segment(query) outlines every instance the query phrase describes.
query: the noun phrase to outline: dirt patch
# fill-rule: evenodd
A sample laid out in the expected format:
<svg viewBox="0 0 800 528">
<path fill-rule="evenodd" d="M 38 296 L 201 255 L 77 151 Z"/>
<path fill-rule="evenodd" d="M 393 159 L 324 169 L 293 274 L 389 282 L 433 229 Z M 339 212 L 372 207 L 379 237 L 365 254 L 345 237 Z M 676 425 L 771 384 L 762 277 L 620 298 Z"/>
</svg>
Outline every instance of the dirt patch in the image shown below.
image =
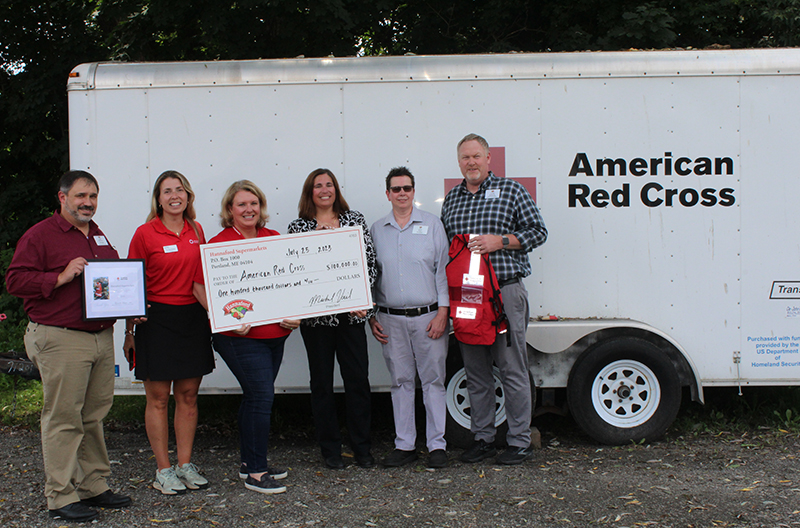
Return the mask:
<svg viewBox="0 0 800 528">
<path fill-rule="evenodd" d="M 800 474 L 797 461 L 798 436 L 773 431 L 755 437 L 726 434 L 670 437 L 654 444 L 619 447 L 597 446 L 581 434 L 557 437 L 545 428 L 542 432 L 543 448 L 522 466 L 502 467 L 487 463 L 468 465 L 457 461 L 458 450 L 450 452 L 451 466 L 442 470 L 428 470 L 421 464 L 394 469 L 363 469 L 353 466 L 339 472 L 322 468 L 314 440 L 305 432 L 273 438 L 272 461 L 290 469 L 287 494 L 268 496 L 246 490 L 238 477 L 239 458 L 236 432 L 229 427 L 199 428 L 194 458 L 212 484 L 210 489 L 166 498 L 151 487 L 154 466 L 144 429 L 138 426 L 108 426 L 107 441 L 112 462 L 111 486 L 133 497 L 134 506 L 122 511 L 102 511 L 95 525 L 113 527 L 171 526 L 384 527 L 429 526 L 458 528 L 484 526 L 675 526 L 790 526 L 800 524 Z M 39 433 L 21 428 L 1 428 L 0 433 L 0 525 L 7 527 L 57 526 L 61 523 L 48 519 L 43 496 L 43 477 Z M 382 434 L 374 452 L 381 457 L 393 449 L 388 434 Z"/>
</svg>

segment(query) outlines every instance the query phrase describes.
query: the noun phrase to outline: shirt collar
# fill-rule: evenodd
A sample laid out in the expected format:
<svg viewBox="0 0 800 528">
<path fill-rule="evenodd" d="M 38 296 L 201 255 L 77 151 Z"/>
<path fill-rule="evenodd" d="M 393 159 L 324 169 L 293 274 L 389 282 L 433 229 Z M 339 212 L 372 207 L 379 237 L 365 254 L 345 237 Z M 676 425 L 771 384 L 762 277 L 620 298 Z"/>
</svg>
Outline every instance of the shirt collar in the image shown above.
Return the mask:
<svg viewBox="0 0 800 528">
<path fill-rule="evenodd" d="M 409 221 L 405 226 L 406 228 L 410 225 L 416 222 L 422 222 L 423 220 L 421 214 L 415 205 L 412 205 L 412 210 Z M 388 225 L 392 225 L 398 229 L 401 229 L 395 218 L 393 210 L 384 218 L 384 226 Z"/>
<path fill-rule="evenodd" d="M 65 233 L 69 231 L 73 228 L 78 231 L 81 231 L 61 215 L 60 210 L 56 210 L 53 216 L 55 217 L 57 224 L 61 230 Z M 89 225 L 89 234 L 99 229 L 96 223 L 92 220 L 90 220 Z"/>
<path fill-rule="evenodd" d="M 159 217 L 156 217 L 150 221 L 153 223 L 153 226 L 156 231 L 163 234 L 170 234 L 175 235 L 175 233 L 168 229 L 163 223 Z M 188 226 L 188 222 L 184 217 L 184 225 L 181 231 L 181 236 Z"/>
<path fill-rule="evenodd" d="M 487 178 L 481 183 L 478 190 L 475 194 L 479 192 L 484 191 L 489 188 L 495 185 L 499 178 L 494 175 L 490 170 Z M 473 194 L 467 188 L 466 179 L 463 179 L 459 185 L 461 188 L 463 193 L 469 194 Z"/>
<path fill-rule="evenodd" d="M 256 238 L 258 238 L 263 237 L 267 235 L 266 231 L 266 227 L 257 227 L 257 231 Z M 234 226 L 230 226 L 229 230 L 230 229 L 233 230 L 240 239 L 244 240 L 245 238 L 243 234 Z"/>
</svg>

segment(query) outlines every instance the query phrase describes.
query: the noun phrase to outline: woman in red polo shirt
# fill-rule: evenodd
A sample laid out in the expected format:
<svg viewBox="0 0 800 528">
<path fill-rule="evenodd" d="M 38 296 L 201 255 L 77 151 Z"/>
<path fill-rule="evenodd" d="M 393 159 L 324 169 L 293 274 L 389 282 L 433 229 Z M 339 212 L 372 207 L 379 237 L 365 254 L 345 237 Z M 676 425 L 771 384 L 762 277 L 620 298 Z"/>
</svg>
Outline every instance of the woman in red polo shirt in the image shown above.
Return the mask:
<svg viewBox="0 0 800 528">
<path fill-rule="evenodd" d="M 274 398 L 274 383 L 282 361 L 285 341 L 293 329 L 299 326 L 300 320 L 285 320 L 280 323 L 257 326 L 244 325 L 238 330 L 213 334 L 214 348 L 224 360 L 240 384 L 243 394 L 238 416 L 240 443 L 241 467 L 238 475 L 244 479 L 246 488 L 260 493 L 273 494 L 285 492 L 287 488 L 276 481 L 288 476 L 287 471 L 268 465 L 267 458 L 272 406 Z M 266 199 L 262 191 L 251 181 L 241 180 L 232 184 L 227 190 L 222 200 L 220 217 L 223 231 L 209 241 L 213 243 L 279 235 L 277 231 L 266 228 L 265 224 L 268 219 Z M 202 304 L 207 304 L 201 269 L 195 279 L 195 295 Z"/>
<path fill-rule="evenodd" d="M 202 377 L 213 370 L 214 364 L 207 313 L 193 295 L 193 280 L 200 263 L 199 245 L 206 242 L 202 228 L 196 221 L 193 204 L 195 196 L 188 181 L 178 171 L 165 171 L 155 182 L 151 202 L 151 210 L 146 223 L 138 228 L 131 241 L 128 258 L 145 259 L 148 312 L 147 320 L 137 325 L 134 338 L 133 321 L 127 323 L 124 351 L 135 350 L 135 378 L 143 381 L 146 394 L 145 426 L 158 467 L 153 487 L 167 495 L 182 494 L 188 489 L 208 488 L 208 482 L 190 461 L 197 422 L 197 396 Z M 171 390 L 175 399 L 174 425 L 177 448 L 177 465 L 171 466 L 168 453 L 169 424 L 168 419 L 168 406 Z"/>
</svg>

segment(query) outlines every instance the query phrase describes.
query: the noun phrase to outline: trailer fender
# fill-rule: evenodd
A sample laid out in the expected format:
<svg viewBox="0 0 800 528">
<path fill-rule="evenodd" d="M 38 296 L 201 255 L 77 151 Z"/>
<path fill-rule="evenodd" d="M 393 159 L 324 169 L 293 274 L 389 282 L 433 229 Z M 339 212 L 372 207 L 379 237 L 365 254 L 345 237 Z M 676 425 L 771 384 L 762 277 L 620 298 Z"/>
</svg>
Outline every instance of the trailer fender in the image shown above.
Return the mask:
<svg viewBox="0 0 800 528">
<path fill-rule="evenodd" d="M 687 351 L 676 341 L 667 334 L 654 327 L 638 321 L 627 319 L 562 319 L 560 320 L 533 321 L 529 324 L 526 337 L 529 347 L 529 357 L 533 379 L 537 388 L 567 388 L 568 378 L 577 359 L 588 349 L 603 341 L 626 336 L 636 337 L 650 341 L 667 352 L 668 356 L 680 378 L 681 385 L 689 385 L 693 401 L 704 403 L 703 388 L 699 372 Z"/>
</svg>

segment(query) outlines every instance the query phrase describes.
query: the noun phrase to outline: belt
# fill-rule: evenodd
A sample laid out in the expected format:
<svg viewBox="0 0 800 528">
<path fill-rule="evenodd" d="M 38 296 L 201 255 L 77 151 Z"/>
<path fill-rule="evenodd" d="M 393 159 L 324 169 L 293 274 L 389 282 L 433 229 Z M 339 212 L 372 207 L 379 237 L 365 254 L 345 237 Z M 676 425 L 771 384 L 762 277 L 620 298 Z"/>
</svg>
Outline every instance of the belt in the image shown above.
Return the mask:
<svg viewBox="0 0 800 528">
<path fill-rule="evenodd" d="M 62 327 L 65 331 L 66 330 L 95 334 L 99 333 L 112 327 L 109 326 L 108 328 L 103 328 L 95 330 L 77 329 L 76 328 Z"/>
<path fill-rule="evenodd" d="M 113 327 L 109 325 L 107 328 L 103 328 L 95 330 L 90 330 L 73 328 L 65 327 L 57 325 L 50 325 L 42 323 L 39 323 L 35 321 L 29 321 L 32 323 L 41 326 L 47 326 L 60 329 L 72 331 L 88 333 L 95 334 L 99 333 Z"/>
<path fill-rule="evenodd" d="M 502 280 L 498 280 L 499 287 L 503 287 L 510 284 L 518 283 L 521 279 L 522 278 L 518 275 L 511 278 Z"/>
<path fill-rule="evenodd" d="M 438 310 L 438 303 L 435 303 L 429 306 L 417 308 L 399 309 L 378 306 L 378 311 L 392 315 L 397 315 L 409 317 L 414 317 Z"/>
</svg>

